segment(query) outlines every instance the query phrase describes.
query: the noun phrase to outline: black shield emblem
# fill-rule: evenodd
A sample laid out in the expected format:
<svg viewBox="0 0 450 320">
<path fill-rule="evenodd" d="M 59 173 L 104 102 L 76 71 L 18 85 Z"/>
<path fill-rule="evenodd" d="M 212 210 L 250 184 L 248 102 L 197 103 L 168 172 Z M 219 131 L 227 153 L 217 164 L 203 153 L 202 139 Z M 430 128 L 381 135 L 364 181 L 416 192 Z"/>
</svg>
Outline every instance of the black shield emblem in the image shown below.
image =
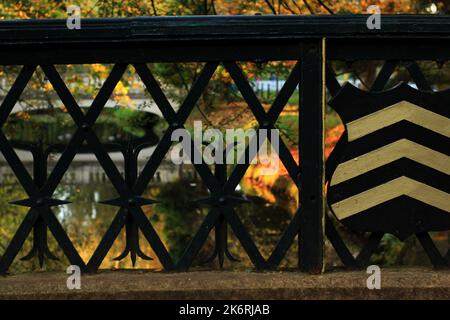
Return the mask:
<svg viewBox="0 0 450 320">
<path fill-rule="evenodd" d="M 347 83 L 330 103 L 340 116 L 346 128 L 346 133 L 331 154 L 336 163 L 329 174 L 327 201 L 331 210 L 337 219 L 352 230 L 391 233 L 402 239 L 418 232 L 450 230 L 450 90 L 435 92 L 419 91 L 403 83 L 390 90 L 376 93 L 363 91 Z"/>
</svg>

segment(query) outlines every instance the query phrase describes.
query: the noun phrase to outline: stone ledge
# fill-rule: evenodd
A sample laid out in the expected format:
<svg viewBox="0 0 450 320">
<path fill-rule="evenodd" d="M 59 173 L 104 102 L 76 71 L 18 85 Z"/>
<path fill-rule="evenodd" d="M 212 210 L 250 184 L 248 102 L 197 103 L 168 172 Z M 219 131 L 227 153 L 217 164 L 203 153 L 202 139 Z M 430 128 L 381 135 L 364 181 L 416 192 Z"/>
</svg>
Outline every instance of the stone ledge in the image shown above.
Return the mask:
<svg viewBox="0 0 450 320">
<path fill-rule="evenodd" d="M 0 277 L 0 299 L 238 299 L 242 300 L 249 299 L 359 299 L 450 299 L 450 270 L 435 270 L 428 268 L 388 268 L 382 269 L 381 290 L 370 290 L 366 288 L 366 280 L 368 276 L 364 270 L 356 271 L 341 271 L 331 272 L 321 275 L 310 275 L 297 272 L 261 272 L 227 271 L 194 271 L 186 273 L 157 273 L 137 270 L 123 271 L 105 271 L 94 274 L 82 275 L 80 290 L 68 290 L 66 286 L 66 273 L 38 272 Z"/>
</svg>

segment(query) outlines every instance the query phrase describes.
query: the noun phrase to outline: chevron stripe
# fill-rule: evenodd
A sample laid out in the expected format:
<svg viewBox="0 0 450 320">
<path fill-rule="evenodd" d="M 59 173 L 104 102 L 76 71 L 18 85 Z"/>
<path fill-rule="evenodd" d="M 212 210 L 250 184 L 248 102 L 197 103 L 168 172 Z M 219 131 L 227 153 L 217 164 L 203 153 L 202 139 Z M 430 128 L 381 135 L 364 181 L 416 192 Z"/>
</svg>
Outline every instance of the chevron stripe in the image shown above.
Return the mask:
<svg viewBox="0 0 450 320">
<path fill-rule="evenodd" d="M 450 194 L 429 186 L 425 184 L 406 177 L 400 177 L 386 183 L 363 192 L 331 205 L 334 213 L 339 220 L 347 218 L 354 215 L 390 200 L 397 198 L 404 195 L 415 199 L 422 202 L 450 213 Z"/>
<path fill-rule="evenodd" d="M 360 139 L 350 142 L 344 153 L 340 157 L 339 162 L 341 163 L 365 154 L 401 139 L 406 139 L 416 143 L 427 147 L 436 151 L 450 156 L 450 139 L 442 135 L 410 122 L 403 120 L 394 124 L 369 134 Z"/>
<path fill-rule="evenodd" d="M 338 202 L 359 193 L 389 182 L 390 181 L 398 178 L 404 176 L 445 192 L 450 193 L 450 183 L 449 176 L 419 163 L 406 158 L 402 158 L 388 164 L 375 169 L 339 184 L 330 186 L 329 185 L 327 197 L 330 203 Z"/>
<path fill-rule="evenodd" d="M 348 141 L 352 141 L 360 138 L 366 135 L 398 122 L 404 120 L 406 120 L 433 131 L 450 138 L 450 119 L 446 117 L 423 108 L 406 101 L 403 101 L 350 122 L 347 125 Z"/>
<path fill-rule="evenodd" d="M 342 163 L 338 165 L 331 179 L 330 186 L 335 185 L 392 162 L 401 158 L 407 158 L 444 173 L 450 176 L 450 157 L 446 155 L 406 139 L 401 139 L 392 143 Z"/>
</svg>

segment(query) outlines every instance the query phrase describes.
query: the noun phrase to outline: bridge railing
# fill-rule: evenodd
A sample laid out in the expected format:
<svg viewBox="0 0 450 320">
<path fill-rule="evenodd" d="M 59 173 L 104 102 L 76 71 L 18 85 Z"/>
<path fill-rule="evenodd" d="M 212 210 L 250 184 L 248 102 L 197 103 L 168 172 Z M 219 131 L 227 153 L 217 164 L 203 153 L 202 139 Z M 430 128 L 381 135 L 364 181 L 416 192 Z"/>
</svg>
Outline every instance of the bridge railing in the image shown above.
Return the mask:
<svg viewBox="0 0 450 320">
<path fill-rule="evenodd" d="M 334 220 L 327 214 L 325 188 L 340 160 L 334 158 L 325 163 L 324 148 L 324 118 L 326 89 L 333 98 L 342 90 L 330 62 L 337 61 L 381 60 L 386 61 L 370 91 L 381 92 L 398 63 L 406 63 L 417 87 L 425 91 L 431 90 L 416 61 L 425 60 L 446 61 L 450 56 L 450 18 L 443 16 L 381 16 L 381 29 L 367 29 L 367 16 L 241 16 L 219 17 L 162 17 L 111 19 L 82 19 L 80 30 L 67 30 L 65 20 L 0 21 L 0 64 L 23 67 L 0 107 L 0 125 L 4 125 L 9 115 L 36 68 L 40 66 L 78 128 L 53 169 L 41 177 L 30 176 L 4 133 L 0 132 L 0 150 L 29 198 L 15 202 L 30 209 L 0 260 L 0 273 L 6 273 L 33 228 L 49 229 L 71 264 L 80 266 L 83 271 L 96 271 L 102 262 L 129 216 L 144 235 L 165 270 L 185 270 L 189 268 L 213 228 L 223 219 L 231 228 L 257 270 L 277 268 L 298 235 L 299 241 L 299 266 L 302 271 L 320 273 L 323 269 L 325 234 L 346 266 L 366 265 L 383 237 L 383 232 L 375 231 L 356 257 L 352 255 L 337 231 Z M 171 145 L 169 136 L 175 129 L 181 129 L 219 64 L 223 66 L 230 74 L 261 129 L 273 129 L 278 116 L 299 84 L 299 135 L 300 165 L 296 163 L 284 144 L 280 144 L 279 157 L 299 189 L 299 207 L 269 258 L 263 257 L 233 207 L 233 193 L 249 165 L 239 165 L 226 176 L 215 173 L 204 163 L 193 165 L 210 192 L 212 205 L 218 208 L 207 215 L 181 259 L 175 262 L 158 234 L 142 210 L 141 205 L 153 203 L 151 199 L 143 199 L 142 194 Z M 139 175 L 130 180 L 123 177 L 91 128 L 128 65 L 133 65 L 170 126 Z M 108 203 L 117 206 L 117 213 L 102 240 L 88 262 L 83 261 L 53 212 L 52 207 L 66 203 L 53 197 L 54 192 L 84 140 L 89 144 L 119 196 Z M 293 60 L 299 61 L 282 87 L 269 111 L 263 109 L 237 61 L 273 61 Z M 83 114 L 55 67 L 59 64 L 89 64 L 108 63 L 115 65 L 87 113 Z M 205 62 L 204 68 L 178 111 L 174 111 L 146 64 L 155 62 Z M 417 235 L 435 265 L 442 265 L 447 263 L 437 250 L 427 232 Z"/>
</svg>

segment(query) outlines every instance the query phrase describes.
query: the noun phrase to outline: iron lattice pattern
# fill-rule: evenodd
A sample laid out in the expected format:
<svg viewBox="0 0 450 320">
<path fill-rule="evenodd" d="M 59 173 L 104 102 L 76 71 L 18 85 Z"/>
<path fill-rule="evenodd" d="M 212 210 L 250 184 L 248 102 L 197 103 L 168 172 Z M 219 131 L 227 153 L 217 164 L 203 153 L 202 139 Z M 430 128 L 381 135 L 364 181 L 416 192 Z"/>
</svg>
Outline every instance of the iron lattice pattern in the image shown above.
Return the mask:
<svg viewBox="0 0 450 320">
<path fill-rule="evenodd" d="M 0 260 L 0 273 L 6 273 L 29 235 L 34 230 L 33 248 L 27 258 L 37 254 L 42 265 L 45 256 L 55 258 L 48 249 L 46 235 L 48 228 L 72 265 L 77 265 L 85 272 L 93 272 L 97 270 L 123 228 L 130 223 L 143 234 L 165 270 L 185 270 L 189 268 L 213 228 L 216 228 L 216 237 L 220 224 L 228 224 L 245 250 L 254 266 L 259 269 L 268 269 L 278 266 L 297 235 L 300 227 L 300 212 L 296 213 L 269 259 L 264 259 L 241 220 L 233 208 L 243 200 L 232 195 L 250 164 L 238 164 L 228 176 L 219 166 L 213 173 L 207 163 L 194 164 L 195 168 L 210 192 L 210 198 L 205 201 L 212 208 L 207 215 L 179 261 L 174 261 L 140 206 L 156 203 L 154 199 L 148 199 L 141 196 L 172 145 L 171 135 L 174 130 L 181 129 L 220 63 L 208 61 L 177 112 L 173 108 L 146 64 L 133 64 L 136 71 L 162 113 L 169 126 L 142 171 L 131 180 L 123 177 L 93 130 L 95 123 L 128 66 L 124 63 L 115 65 L 85 115 L 53 65 L 44 65 L 40 66 L 76 125 L 77 129 L 51 172 L 39 178 L 30 175 L 16 153 L 13 146 L 0 130 L 0 150 L 29 198 L 13 202 L 30 208 Z M 106 200 L 102 202 L 118 207 L 116 215 L 95 251 L 87 263 L 82 259 L 51 208 L 68 202 L 53 198 L 53 194 L 78 151 L 86 141 L 93 152 L 119 196 L 115 199 Z M 270 110 L 266 112 L 239 66 L 234 62 L 223 62 L 224 66 L 228 71 L 259 124 L 259 129 L 273 129 L 278 116 L 299 84 L 301 71 L 298 62 L 271 106 Z M 3 126 L 37 67 L 36 65 L 27 65 L 23 67 L 0 107 L 0 125 Z M 284 142 L 280 139 L 279 148 L 279 156 L 292 179 L 297 183 L 300 169 Z M 137 244 L 130 243 L 124 254 L 131 252 L 134 261 L 137 254 L 145 259 Z M 199 151 L 194 147 L 191 158 L 198 156 Z M 223 251 L 217 254 L 221 256 L 228 253 Z M 264 143 L 259 139 L 258 148 Z"/>
<path fill-rule="evenodd" d="M 209 190 L 210 197 L 202 201 L 211 207 L 179 261 L 174 261 L 155 229 L 142 210 L 141 206 L 155 203 L 154 199 L 143 198 L 143 193 L 172 145 L 171 136 L 174 130 L 182 128 L 220 63 L 208 61 L 178 110 L 175 111 L 146 64 L 140 63 L 133 65 L 146 88 L 159 108 L 169 126 L 141 172 L 123 177 L 93 130 L 95 123 L 128 66 L 124 63 L 115 65 L 85 115 L 53 65 L 40 65 L 76 125 L 77 129 L 51 172 L 43 177 L 31 177 L 3 132 L 0 130 L 0 150 L 29 198 L 13 202 L 18 205 L 27 206 L 29 210 L 0 260 L 0 273 L 6 273 L 32 231 L 34 246 L 28 257 L 37 254 L 41 263 L 45 256 L 54 257 L 48 250 L 45 235 L 48 228 L 71 264 L 79 266 L 84 273 L 97 271 L 123 227 L 131 225 L 135 233 L 140 230 L 165 270 L 188 270 L 213 229 L 216 233 L 216 238 L 226 242 L 226 225 L 230 227 L 256 269 L 272 269 L 278 267 L 296 238 L 300 234 L 300 265 L 303 270 L 316 272 L 322 268 L 321 216 L 325 210 L 320 206 L 323 194 L 323 182 L 320 175 L 325 175 L 325 183 L 329 182 L 331 173 L 338 164 L 338 159 L 331 157 L 327 160 L 324 173 L 317 150 L 321 150 L 323 159 L 323 144 L 316 145 L 323 138 L 319 133 L 324 125 L 320 108 L 300 108 L 300 153 L 303 159 L 298 166 L 284 141 L 280 140 L 278 154 L 290 177 L 301 190 L 299 207 L 268 259 L 264 258 L 235 210 L 244 200 L 235 196 L 234 192 L 249 167 L 249 161 L 244 164 L 239 164 L 228 174 L 223 166 L 216 166 L 214 174 L 206 163 L 194 163 L 194 167 Z M 52 196 L 75 156 L 86 141 L 119 196 L 102 202 L 118 208 L 113 220 L 99 244 L 87 263 L 82 259 L 56 217 L 52 207 L 67 203 Z M 277 118 L 300 83 L 300 105 L 320 107 L 322 62 L 318 44 L 302 49 L 302 58 L 295 66 L 268 111 L 264 109 L 240 67 L 234 62 L 222 62 L 257 121 L 260 129 L 274 129 Z M 366 266 L 376 250 L 384 234 L 376 232 L 371 234 L 366 244 L 355 258 L 337 231 L 330 216 L 325 215 L 325 234 L 346 266 L 357 267 Z M 36 65 L 26 65 L 22 69 L 0 107 L 0 126 L 4 124 L 37 67 Z M 438 250 L 427 232 L 415 234 L 435 266 L 449 265 Z M 386 61 L 369 91 L 383 91 L 399 61 Z M 425 91 L 432 90 L 417 64 L 411 61 L 406 66 L 418 88 Z M 326 65 L 326 86 L 332 97 L 342 89 L 330 65 Z M 133 260 L 138 256 L 145 259 L 136 242 L 130 241 L 123 255 L 130 252 Z M 223 261 L 224 254 L 232 259 L 223 243 L 217 246 L 215 254 Z M 200 158 L 201 154 L 192 141 L 191 159 Z M 340 140 L 336 148 L 344 147 L 345 140 Z M 138 147 L 128 152 L 135 154 L 139 152 Z M 257 143 L 259 148 L 263 142 L 260 138 Z"/>
<path fill-rule="evenodd" d="M 326 215 L 325 220 L 325 232 L 327 237 L 335 249 L 338 255 L 344 264 L 349 267 L 362 267 L 368 265 L 372 256 L 378 248 L 385 233 L 380 232 L 373 232 L 369 235 L 367 243 L 361 249 L 355 257 L 350 251 L 340 235 L 339 235 L 330 216 Z M 387 60 L 384 63 L 373 83 L 368 89 L 369 92 L 380 92 L 384 90 L 396 68 L 400 66 L 404 66 L 419 90 L 429 92 L 433 92 L 432 86 L 429 84 L 417 62 L 411 61 Z M 436 267 L 447 267 L 449 263 L 446 257 L 443 257 L 434 243 L 428 232 L 421 232 L 415 234 L 421 245 L 423 247 L 431 262 Z M 342 88 L 330 63 L 326 65 L 326 86 L 329 92 L 332 97 L 336 96 Z M 326 165 L 325 182 L 329 183 L 332 177 L 332 173 L 340 163 L 338 158 L 332 154 L 327 160 Z M 334 149 L 343 150 L 348 142 L 344 139 L 340 139 Z M 344 131 L 343 136 L 348 135 Z M 335 155 L 341 153 L 337 151 Z"/>
</svg>

